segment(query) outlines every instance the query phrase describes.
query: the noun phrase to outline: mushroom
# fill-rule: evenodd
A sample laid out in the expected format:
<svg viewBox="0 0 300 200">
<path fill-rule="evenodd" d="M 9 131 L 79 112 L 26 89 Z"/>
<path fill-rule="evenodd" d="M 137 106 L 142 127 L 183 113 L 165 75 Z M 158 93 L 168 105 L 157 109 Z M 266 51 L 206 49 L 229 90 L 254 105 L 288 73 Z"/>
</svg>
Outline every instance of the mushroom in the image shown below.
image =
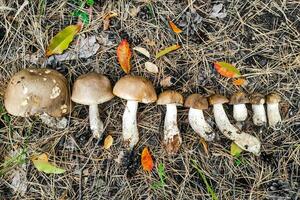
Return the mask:
<svg viewBox="0 0 300 200">
<path fill-rule="evenodd" d="M 142 103 L 146 104 L 155 102 L 157 100 L 157 96 L 152 83 L 148 80 L 140 76 L 136 76 L 126 75 L 119 80 L 116 84 L 113 89 L 113 94 L 123 99 L 127 100 L 127 104 L 123 115 L 122 128 L 122 133 L 125 146 L 131 149 L 136 145 L 139 140 L 139 136 L 138 132 L 136 116 L 137 113 L 138 103 Z"/>
<path fill-rule="evenodd" d="M 189 108 L 189 112 L 188 116 L 189 122 L 194 131 L 207 141 L 211 141 L 215 138 L 215 134 L 212 129 L 211 127 L 206 121 L 204 117 L 203 110 L 208 109 L 208 103 L 207 98 L 202 96 L 199 94 L 193 94 L 189 96 L 188 96 L 186 100 L 185 101 L 184 106 Z"/>
<path fill-rule="evenodd" d="M 55 70 L 47 69 L 33 69 L 23 69 L 14 75 L 9 82 L 5 93 L 4 102 L 5 107 L 8 113 L 17 116 L 26 117 L 34 115 L 40 115 L 43 122 L 49 126 L 53 126 L 57 128 L 63 128 L 67 125 L 65 117 L 61 120 L 57 119 L 69 113 L 71 109 L 69 93 L 67 81 L 64 76 Z"/>
<path fill-rule="evenodd" d="M 250 97 L 250 102 L 252 105 L 253 115 L 252 120 L 253 118 L 253 123 L 258 126 L 262 126 L 262 125 L 266 124 L 267 120 L 265 109 L 264 107 L 265 99 L 263 95 L 259 93 L 253 93 Z"/>
<path fill-rule="evenodd" d="M 106 76 L 93 72 L 87 74 L 79 76 L 75 81 L 73 87 L 71 99 L 73 102 L 89 106 L 89 118 L 90 128 L 93 134 L 93 137 L 97 138 L 101 138 L 104 130 L 104 126 L 102 120 L 100 119 L 98 105 L 99 104 L 106 102 L 112 99 L 114 96 L 112 93 L 112 89 L 110 81 Z"/>
<path fill-rule="evenodd" d="M 236 93 L 235 93 L 231 96 L 229 104 L 233 105 L 233 118 L 238 122 L 245 121 L 247 117 L 247 109 L 245 104 L 250 102 L 248 98 L 244 92 L 238 92 Z"/>
<path fill-rule="evenodd" d="M 278 94 L 274 93 L 269 93 L 266 98 L 267 108 L 267 113 L 269 126 L 275 128 L 278 123 L 281 122 L 281 116 L 279 110 L 279 103 L 281 99 L 281 98 Z"/>
<path fill-rule="evenodd" d="M 177 105 L 182 106 L 184 101 L 183 96 L 179 93 L 175 91 L 170 90 L 166 91 L 165 91 L 160 94 L 157 101 L 157 105 L 166 105 L 166 111 L 164 123 L 164 139 L 163 143 L 167 153 L 170 154 L 176 154 L 178 151 L 182 142 L 182 138 L 181 138 L 179 129 L 177 123 Z"/>
<path fill-rule="evenodd" d="M 222 104 L 227 103 L 230 101 L 225 97 L 221 95 L 215 94 L 216 95 L 212 95 L 209 99 L 209 103 L 214 106 L 213 107 L 213 111 L 216 124 L 219 129 L 225 136 L 231 140 L 232 140 L 241 148 L 247 151 L 254 153 L 255 155 L 259 155 L 260 151 L 261 144 L 259 140 L 255 137 L 249 134 L 243 132 L 231 124 L 227 116 Z"/>
</svg>

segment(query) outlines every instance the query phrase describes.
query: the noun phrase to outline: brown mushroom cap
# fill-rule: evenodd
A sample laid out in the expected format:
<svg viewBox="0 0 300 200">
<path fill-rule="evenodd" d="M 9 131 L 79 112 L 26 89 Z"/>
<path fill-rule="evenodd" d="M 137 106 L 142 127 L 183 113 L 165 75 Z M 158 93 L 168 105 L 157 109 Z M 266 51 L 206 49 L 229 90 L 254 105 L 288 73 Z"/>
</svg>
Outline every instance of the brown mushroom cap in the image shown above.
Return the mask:
<svg viewBox="0 0 300 200">
<path fill-rule="evenodd" d="M 209 101 L 210 105 L 219 104 L 229 103 L 228 102 L 230 101 L 224 96 L 219 94 L 215 94 L 209 97 Z"/>
<path fill-rule="evenodd" d="M 264 104 L 265 102 L 265 98 L 262 94 L 258 93 L 253 93 L 250 97 L 250 103 L 253 104 L 257 105 L 260 104 Z"/>
<path fill-rule="evenodd" d="M 11 79 L 6 90 L 4 100 L 5 107 L 8 112 L 13 115 L 25 117 L 37 114 L 46 113 L 51 116 L 56 117 L 60 117 L 70 112 L 70 100 L 68 86 L 67 81 L 63 75 L 58 72 L 54 70 L 48 69 L 24 69 L 14 75 Z"/>
<path fill-rule="evenodd" d="M 110 81 L 106 76 L 94 72 L 90 72 L 92 73 L 85 74 L 78 77 L 75 81 L 73 87 L 72 95 L 71 97 L 72 101 L 80 104 L 87 105 L 100 104 L 107 101 L 111 100 L 114 96 L 112 93 L 112 87 Z"/>
<path fill-rule="evenodd" d="M 229 103 L 233 105 L 238 104 L 244 104 L 249 103 L 249 99 L 245 93 L 243 92 L 239 92 L 235 93 L 231 96 L 230 101 Z"/>
<path fill-rule="evenodd" d="M 123 77 L 116 83 L 116 84 L 113 89 L 113 94 L 121 98 L 128 100 L 137 101 L 143 103 L 151 103 L 156 101 L 157 100 L 157 96 L 154 88 L 152 83 L 148 80 L 142 77 L 138 76 L 135 76 L 127 75 Z"/>
<path fill-rule="evenodd" d="M 186 107 L 202 110 L 208 109 L 208 103 L 207 98 L 199 94 L 193 94 L 189 95 L 185 101 L 184 106 Z"/>
<path fill-rule="evenodd" d="M 170 90 L 166 90 L 168 91 L 165 91 L 161 93 L 160 94 L 157 101 L 157 105 L 163 105 L 170 104 L 183 105 L 184 100 L 182 95 L 178 92 Z"/>
<path fill-rule="evenodd" d="M 267 104 L 271 104 L 278 103 L 280 102 L 281 98 L 278 94 L 274 93 L 271 93 L 267 95 L 266 100 Z"/>
</svg>

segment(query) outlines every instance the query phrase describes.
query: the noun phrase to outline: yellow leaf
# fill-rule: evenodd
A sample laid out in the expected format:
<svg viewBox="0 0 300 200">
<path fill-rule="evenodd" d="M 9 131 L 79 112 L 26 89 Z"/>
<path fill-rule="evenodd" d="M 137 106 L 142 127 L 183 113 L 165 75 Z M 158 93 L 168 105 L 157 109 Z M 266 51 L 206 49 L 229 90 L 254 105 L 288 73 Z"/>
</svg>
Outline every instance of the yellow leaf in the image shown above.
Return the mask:
<svg viewBox="0 0 300 200">
<path fill-rule="evenodd" d="M 241 78 L 237 79 L 236 79 L 232 81 L 235 86 L 241 86 L 246 84 L 248 82 L 244 79 Z"/>
<path fill-rule="evenodd" d="M 145 65 L 145 69 L 146 67 L 147 71 L 154 73 L 158 73 L 158 68 L 154 63 L 150 62 L 146 62 Z"/>
<path fill-rule="evenodd" d="M 52 38 L 48 47 L 46 51 L 46 56 L 48 57 L 54 54 L 59 54 L 63 53 L 63 51 L 69 47 L 69 45 L 73 40 L 75 35 L 81 30 L 82 26 L 82 24 L 78 24 L 76 25 L 72 25 L 68 26 L 58 33 Z"/>
<path fill-rule="evenodd" d="M 130 60 L 131 58 L 131 53 L 129 44 L 126 39 L 123 39 L 119 45 L 117 49 L 117 56 L 119 63 L 121 67 L 127 75 L 130 72 L 131 68 Z"/>
<path fill-rule="evenodd" d="M 182 30 L 176 26 L 176 24 L 169 19 L 168 21 L 170 26 L 174 33 L 178 34 L 182 32 Z"/>
<path fill-rule="evenodd" d="M 145 147 L 142 152 L 141 159 L 141 163 L 144 171 L 148 171 L 148 172 L 152 171 L 152 170 L 154 166 L 153 160 L 149 150 L 148 147 Z"/>
<path fill-rule="evenodd" d="M 110 135 L 109 135 L 105 138 L 104 143 L 104 147 L 105 149 L 109 149 L 112 145 L 114 140 L 112 136 Z"/>
<path fill-rule="evenodd" d="M 149 51 L 142 47 L 134 47 L 133 50 L 137 51 L 147 57 L 150 58 L 150 54 Z"/>
<path fill-rule="evenodd" d="M 239 157 L 241 153 L 243 150 L 237 145 L 235 144 L 237 143 L 232 142 L 231 145 L 230 151 L 231 155 L 235 157 Z"/>
<path fill-rule="evenodd" d="M 33 156 L 31 159 L 34 165 L 37 169 L 39 171 L 40 171 L 51 174 L 60 174 L 65 172 L 65 170 L 61 168 L 59 168 L 53 165 L 48 162 L 48 156 L 44 153 L 37 156 Z"/>
<path fill-rule="evenodd" d="M 155 57 L 157 58 L 155 59 L 157 59 L 162 56 L 166 55 L 168 53 L 176 50 L 180 48 L 181 46 L 177 44 L 170 46 L 158 52 Z"/>
<path fill-rule="evenodd" d="M 215 61 L 214 66 L 218 73 L 225 77 L 230 78 L 239 77 L 241 76 L 240 72 L 236 67 L 231 64 L 224 62 L 216 62 Z"/>
</svg>

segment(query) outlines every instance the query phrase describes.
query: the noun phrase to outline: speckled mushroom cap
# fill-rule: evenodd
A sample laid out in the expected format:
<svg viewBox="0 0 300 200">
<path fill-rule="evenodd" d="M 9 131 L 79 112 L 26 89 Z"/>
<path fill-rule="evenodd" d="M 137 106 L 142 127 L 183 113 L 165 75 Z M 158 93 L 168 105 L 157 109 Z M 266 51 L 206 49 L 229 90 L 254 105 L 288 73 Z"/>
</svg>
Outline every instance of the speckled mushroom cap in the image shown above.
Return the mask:
<svg viewBox="0 0 300 200">
<path fill-rule="evenodd" d="M 137 101 L 141 103 L 152 103 L 156 101 L 157 99 L 157 95 L 153 86 L 152 82 L 143 77 L 139 76 L 125 75 L 127 76 L 122 77 L 116 84 L 113 89 L 113 94 L 121 98 L 128 100 Z"/>
<path fill-rule="evenodd" d="M 199 94 L 193 94 L 189 95 L 185 101 L 184 106 L 186 107 L 202 110 L 208 109 L 208 103 L 207 98 Z"/>
<path fill-rule="evenodd" d="M 73 86 L 72 95 L 71 97 L 72 101 L 80 104 L 87 105 L 100 104 L 105 102 L 111 100 L 114 96 L 112 92 L 112 87 L 110 81 L 106 76 L 94 72 L 90 72 L 92 73 L 85 74 L 78 77 L 75 81 Z"/>
<path fill-rule="evenodd" d="M 209 101 L 210 105 L 219 104 L 229 103 L 228 102 L 230 101 L 224 96 L 219 94 L 215 94 L 209 97 Z"/>
<path fill-rule="evenodd" d="M 272 104 L 279 103 L 281 99 L 281 98 L 278 94 L 274 93 L 271 93 L 267 95 L 266 100 L 267 104 Z"/>
<path fill-rule="evenodd" d="M 264 95 L 263 95 L 259 93 L 253 93 L 252 95 L 251 93 L 250 99 L 250 103 L 253 104 L 257 105 L 259 104 L 263 104 L 265 103 L 265 99 Z"/>
<path fill-rule="evenodd" d="M 249 103 L 249 99 L 245 93 L 243 92 L 239 92 L 232 94 L 232 95 L 230 99 L 230 102 L 229 103 L 233 105 L 238 104 L 244 104 Z"/>
<path fill-rule="evenodd" d="M 158 105 L 175 104 L 181 106 L 183 105 L 184 100 L 182 95 L 178 92 L 172 90 L 168 90 L 166 91 L 165 91 L 161 93 L 160 94 L 157 101 L 157 105 Z"/>
<path fill-rule="evenodd" d="M 24 117 L 44 113 L 54 117 L 60 117 L 70 112 L 70 99 L 67 81 L 63 75 L 58 72 L 54 70 L 48 69 L 24 69 L 14 75 L 9 82 L 5 93 L 4 102 L 5 107 L 8 112 L 9 113 L 16 116 L 20 116 Z"/>
</svg>

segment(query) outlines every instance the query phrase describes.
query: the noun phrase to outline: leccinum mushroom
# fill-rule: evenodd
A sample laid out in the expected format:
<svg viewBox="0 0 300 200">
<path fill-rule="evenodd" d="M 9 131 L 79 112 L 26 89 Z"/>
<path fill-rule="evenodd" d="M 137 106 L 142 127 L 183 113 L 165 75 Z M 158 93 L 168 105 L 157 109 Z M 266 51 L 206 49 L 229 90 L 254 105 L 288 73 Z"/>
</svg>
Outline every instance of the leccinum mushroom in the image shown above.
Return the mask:
<svg viewBox="0 0 300 200">
<path fill-rule="evenodd" d="M 185 101 L 184 106 L 189 108 L 189 112 L 188 116 L 189 122 L 194 131 L 201 136 L 204 140 L 208 141 L 212 141 L 214 139 L 215 135 L 211 127 L 206 121 L 204 117 L 203 110 L 208 109 L 208 103 L 207 98 L 202 96 L 199 94 L 191 94 L 193 95 L 188 96 L 186 100 Z"/>
<path fill-rule="evenodd" d="M 252 120 L 253 118 L 253 123 L 258 126 L 262 126 L 266 124 L 267 121 L 265 109 L 264 107 L 265 99 L 263 95 L 258 93 L 253 93 L 250 97 L 250 102 L 252 105 L 253 115 Z"/>
<path fill-rule="evenodd" d="M 70 100 L 68 86 L 67 81 L 63 75 L 58 72 L 54 70 L 48 69 L 31 69 L 24 69 L 20 71 L 13 76 L 9 82 L 5 93 L 4 102 L 5 107 L 8 112 L 9 113 L 16 116 L 26 117 L 34 115 L 40 115 L 44 116 L 41 119 L 49 126 L 53 126 L 57 128 L 65 128 L 57 126 L 59 124 L 63 124 L 63 126 L 66 126 L 66 118 L 64 123 L 60 123 L 63 121 L 55 119 L 64 116 L 70 112 Z M 50 124 L 53 122 L 57 122 L 57 124 Z"/>
<path fill-rule="evenodd" d="M 213 111 L 216 124 L 220 131 L 228 138 L 232 140 L 241 148 L 247 151 L 254 153 L 255 155 L 259 155 L 260 151 L 261 144 L 259 140 L 255 137 L 249 134 L 245 133 L 241 131 L 231 124 L 226 114 L 222 104 L 227 103 L 228 103 L 229 100 L 225 97 L 221 95 L 215 94 L 216 95 L 212 95 L 209 99 L 210 104 L 213 105 Z"/>
<path fill-rule="evenodd" d="M 166 105 L 166 113 L 164 123 L 164 139 L 163 143 L 167 153 L 170 154 L 176 154 L 178 151 L 182 142 L 182 138 L 181 138 L 179 129 L 177 125 L 177 105 L 182 106 L 184 101 L 183 96 L 179 93 L 175 91 L 167 90 L 169 91 L 165 91 L 160 94 L 157 101 L 157 105 Z"/>
<path fill-rule="evenodd" d="M 281 122 L 281 116 L 279 110 L 279 103 L 281 99 L 281 97 L 277 94 L 273 93 L 269 93 L 266 98 L 267 108 L 267 113 L 269 126 L 275 128 L 278 123 Z"/>
<path fill-rule="evenodd" d="M 87 74 L 79 76 L 74 83 L 72 94 L 71 98 L 73 102 L 89 106 L 89 118 L 90 128 L 93 134 L 93 137 L 97 138 L 101 138 L 104 128 L 102 120 L 100 119 L 98 105 L 107 101 L 111 100 L 114 96 L 112 93 L 112 89 L 111 84 L 109 80 L 106 76 L 93 72 Z"/>
<path fill-rule="evenodd" d="M 122 133 L 125 146 L 131 149 L 136 145 L 139 140 L 139 136 L 138 132 L 136 116 L 137 113 L 138 103 L 144 103 L 146 104 L 155 102 L 157 100 L 157 96 L 153 86 L 151 82 L 143 77 L 127 75 L 121 78 L 116 84 L 113 89 L 113 94 L 123 99 L 127 100 L 127 104 L 123 116 L 122 129 Z"/>
<path fill-rule="evenodd" d="M 248 98 L 244 92 L 239 92 L 235 93 L 231 96 L 229 104 L 233 105 L 233 118 L 238 122 L 245 121 L 247 117 L 247 109 L 245 104 L 250 102 Z"/>
</svg>

